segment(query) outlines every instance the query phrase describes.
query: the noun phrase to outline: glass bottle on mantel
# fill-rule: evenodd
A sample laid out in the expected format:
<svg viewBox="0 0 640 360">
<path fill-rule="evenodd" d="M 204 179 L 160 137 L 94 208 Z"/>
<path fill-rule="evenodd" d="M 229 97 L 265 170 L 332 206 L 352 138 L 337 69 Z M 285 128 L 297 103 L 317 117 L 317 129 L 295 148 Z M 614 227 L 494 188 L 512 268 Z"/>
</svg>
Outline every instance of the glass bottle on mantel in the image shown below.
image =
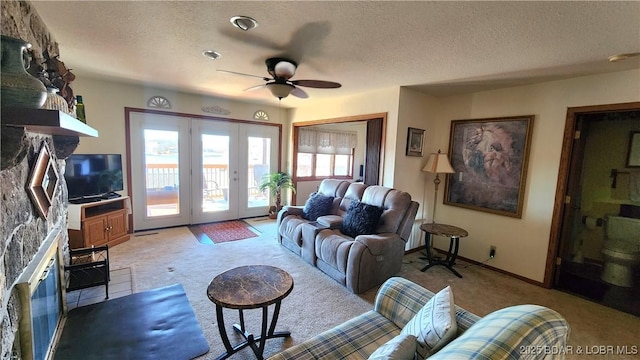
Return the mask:
<svg viewBox="0 0 640 360">
<path fill-rule="evenodd" d="M 76 113 L 77 119 L 83 122 L 83 123 L 87 123 L 86 122 L 85 108 L 83 103 L 83 99 L 81 95 L 77 95 L 76 98 Z"/>
</svg>

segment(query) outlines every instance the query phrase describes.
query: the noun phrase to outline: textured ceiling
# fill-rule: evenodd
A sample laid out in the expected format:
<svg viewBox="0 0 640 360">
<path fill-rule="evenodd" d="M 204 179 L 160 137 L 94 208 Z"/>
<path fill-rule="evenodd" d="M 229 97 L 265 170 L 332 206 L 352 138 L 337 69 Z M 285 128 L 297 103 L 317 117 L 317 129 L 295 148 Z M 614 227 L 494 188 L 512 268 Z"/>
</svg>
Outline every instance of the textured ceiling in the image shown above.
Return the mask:
<svg viewBox="0 0 640 360">
<path fill-rule="evenodd" d="M 282 106 L 296 107 L 314 100 L 348 95 L 385 87 L 406 86 L 437 96 L 539 82 L 581 75 L 640 68 L 640 56 L 617 63 L 607 62 L 607 56 L 619 53 L 640 52 L 640 2 L 563 2 L 477 2 L 455 1 L 448 2 L 400 1 L 379 2 L 359 1 L 337 2 L 153 1 L 32 1 L 33 5 L 60 45 L 61 59 L 79 76 L 105 77 L 248 101 L 277 104 L 277 100 L 264 88 L 247 92 L 243 89 L 264 83 L 262 79 L 215 71 L 220 69 L 268 77 L 263 60 L 275 56 L 286 56 L 300 63 L 293 80 L 312 79 L 335 81 L 344 85 L 338 89 L 305 89 L 310 99 L 300 99 L 290 96 L 282 101 Z M 234 15 L 248 15 L 258 20 L 259 26 L 252 31 L 244 32 L 232 26 L 228 20 Z M 207 49 L 222 53 L 222 58 L 214 61 L 201 55 Z"/>
</svg>

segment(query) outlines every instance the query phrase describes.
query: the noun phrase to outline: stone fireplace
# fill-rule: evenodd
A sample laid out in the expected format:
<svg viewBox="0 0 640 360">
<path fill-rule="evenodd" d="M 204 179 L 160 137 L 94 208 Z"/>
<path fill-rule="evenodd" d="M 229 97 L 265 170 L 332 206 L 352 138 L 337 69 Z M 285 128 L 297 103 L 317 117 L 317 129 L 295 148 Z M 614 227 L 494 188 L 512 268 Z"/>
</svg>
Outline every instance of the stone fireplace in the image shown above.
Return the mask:
<svg viewBox="0 0 640 360">
<path fill-rule="evenodd" d="M 67 228 L 66 187 L 63 176 L 58 182 L 57 188 L 46 219 L 42 218 L 33 204 L 26 190 L 29 173 L 43 142 L 47 142 L 50 149 L 54 149 L 54 143 L 51 136 L 22 131 L 24 136 L 12 139 L 5 137 L 6 131 L 3 125 L 2 134 L 3 153 L 6 141 L 20 141 L 27 145 L 25 149 L 26 156 L 16 165 L 0 171 L 0 235 L 3 243 L 0 249 L 0 300 L 2 304 L 0 311 L 2 320 L 0 330 L 2 341 L 0 359 L 22 358 L 20 348 L 18 332 L 21 316 L 24 312 L 16 286 L 19 278 L 32 261 L 49 235 L 54 232 L 59 232 L 58 242 L 63 254 L 68 254 L 68 235 L 66 231 L 59 231 Z M 59 173 L 64 170 L 64 160 L 58 160 L 52 150 Z"/>
<path fill-rule="evenodd" d="M 67 193 L 64 177 L 60 176 L 47 216 L 43 218 L 31 201 L 26 188 L 30 171 L 44 143 L 51 149 L 52 164 L 57 167 L 59 175 L 64 173 L 64 156 L 59 155 L 69 151 L 64 149 L 64 144 L 69 138 L 29 131 L 24 128 L 4 126 L 7 120 L 3 115 L 1 129 L 0 208 L 0 359 L 4 360 L 21 358 L 19 327 L 21 315 L 23 311 L 16 285 L 20 277 L 31 263 L 52 233 L 58 231 L 60 236 L 56 237 L 64 263 L 68 261 L 67 207 L 66 203 Z M 2 27 L 2 34 L 30 42 L 35 53 L 42 53 L 42 49 L 48 49 L 50 54 L 58 54 L 58 46 L 28 1 L 1 1 L 2 17 L 0 23 Z M 2 107 L 11 105 L 3 103 Z"/>
</svg>

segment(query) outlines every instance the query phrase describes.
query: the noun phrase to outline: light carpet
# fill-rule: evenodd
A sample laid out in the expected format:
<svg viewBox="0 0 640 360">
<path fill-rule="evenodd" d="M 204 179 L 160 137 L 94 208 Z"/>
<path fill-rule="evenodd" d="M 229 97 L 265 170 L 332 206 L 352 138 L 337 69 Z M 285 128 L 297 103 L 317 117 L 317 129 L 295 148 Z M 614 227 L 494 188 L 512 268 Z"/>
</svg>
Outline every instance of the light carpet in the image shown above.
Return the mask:
<svg viewBox="0 0 640 360">
<path fill-rule="evenodd" d="M 134 291 L 138 292 L 175 283 L 182 284 L 210 347 L 210 352 L 197 359 L 214 359 L 225 351 L 218 332 L 214 305 L 207 297 L 206 290 L 209 283 L 216 275 L 238 266 L 257 264 L 274 265 L 287 271 L 294 278 L 294 290 L 283 302 L 276 331 L 292 331 L 291 339 L 271 339 L 266 342 L 265 357 L 332 327 L 355 315 L 370 310 L 372 306 L 370 302 L 351 292 L 276 243 L 274 221 L 249 220 L 250 224 L 263 233 L 258 237 L 237 241 L 220 243 L 214 246 L 198 243 L 187 227 L 158 230 L 143 236 L 132 236 L 130 240 L 110 249 L 111 268 L 131 267 L 134 273 Z M 259 332 L 261 321 L 261 309 L 243 311 L 247 329 Z M 231 324 L 238 321 L 238 311 L 225 309 L 224 315 L 232 345 L 241 342 L 242 338 L 231 330 Z M 251 349 L 247 348 L 233 355 L 232 359 L 256 359 Z"/>
<path fill-rule="evenodd" d="M 294 288 L 291 294 L 283 300 L 281 312 L 276 330 L 290 330 L 292 338 L 267 340 L 265 358 L 371 309 L 377 288 L 372 289 L 363 294 L 355 295 L 280 245 L 276 239 L 275 220 L 249 219 L 248 224 L 262 232 L 259 237 L 212 246 L 199 243 L 187 227 L 181 227 L 155 231 L 145 236 L 132 236 L 130 240 L 110 249 L 111 268 L 131 267 L 133 271 L 134 291 L 137 292 L 177 283 L 182 284 L 211 349 L 209 353 L 197 359 L 214 359 L 224 351 L 217 327 L 214 305 L 207 299 L 206 288 L 215 275 L 240 265 L 261 264 L 277 266 L 289 272 L 294 280 Z M 418 251 L 405 256 L 403 268 L 398 275 L 411 280 L 435 292 L 449 285 L 452 287 L 456 304 L 481 316 L 501 308 L 518 304 L 539 304 L 556 310 L 567 319 L 571 327 L 569 343 L 574 349 L 578 346 L 638 346 L 637 331 L 640 327 L 640 318 L 559 291 L 546 289 L 478 266 L 471 266 L 460 260 L 456 268 L 464 277 L 458 278 L 440 265 L 420 273 L 424 263 Z M 249 329 L 259 329 L 261 315 L 259 310 L 245 311 L 245 320 Z M 229 325 L 230 341 L 235 344 L 243 339 L 231 332 L 230 324 L 238 319 L 237 311 L 225 311 L 225 323 Z M 256 359 L 249 348 L 232 356 L 232 359 Z M 606 358 L 593 355 L 589 359 Z M 580 358 L 575 354 L 568 359 Z M 638 356 L 626 356 L 630 359 Z"/>
</svg>

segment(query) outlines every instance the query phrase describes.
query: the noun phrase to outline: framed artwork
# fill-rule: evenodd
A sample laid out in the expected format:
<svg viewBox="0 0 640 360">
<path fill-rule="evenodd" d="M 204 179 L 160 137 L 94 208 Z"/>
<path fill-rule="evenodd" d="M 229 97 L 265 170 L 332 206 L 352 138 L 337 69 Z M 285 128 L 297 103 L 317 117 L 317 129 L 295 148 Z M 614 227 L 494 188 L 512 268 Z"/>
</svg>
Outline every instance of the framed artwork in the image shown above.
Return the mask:
<svg viewBox="0 0 640 360">
<path fill-rule="evenodd" d="M 522 116 L 464 120 L 455 120 L 451 122 L 449 149 L 450 159 L 456 173 L 448 174 L 445 185 L 444 204 L 513 217 L 521 218 L 530 144 L 534 115 Z"/>
<path fill-rule="evenodd" d="M 640 167 L 640 132 L 630 132 L 630 138 L 627 158 L 627 162 L 626 167 Z"/>
<path fill-rule="evenodd" d="M 49 209 L 54 198 L 59 178 L 55 163 L 52 158 L 46 143 L 43 143 L 35 163 L 31 171 L 27 187 L 27 191 L 40 216 L 46 219 L 48 215 Z"/>
<path fill-rule="evenodd" d="M 406 156 L 416 156 L 423 157 L 424 134 L 425 130 L 416 128 L 409 127 L 408 132 L 406 148 Z"/>
</svg>

